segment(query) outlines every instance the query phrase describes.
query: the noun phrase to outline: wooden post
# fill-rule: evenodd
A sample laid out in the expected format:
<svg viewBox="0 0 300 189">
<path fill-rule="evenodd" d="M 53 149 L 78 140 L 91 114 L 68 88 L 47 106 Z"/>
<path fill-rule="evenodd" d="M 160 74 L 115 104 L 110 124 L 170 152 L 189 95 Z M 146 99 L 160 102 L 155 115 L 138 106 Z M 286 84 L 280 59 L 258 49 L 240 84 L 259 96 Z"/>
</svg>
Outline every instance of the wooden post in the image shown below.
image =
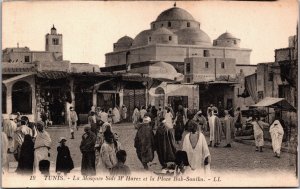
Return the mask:
<svg viewBox="0 0 300 189">
<path fill-rule="evenodd" d="M 12 112 L 12 85 L 9 83 L 8 85 L 7 83 L 6 90 L 7 88 L 6 93 L 7 93 L 6 96 L 6 112 L 9 116 Z"/>
</svg>

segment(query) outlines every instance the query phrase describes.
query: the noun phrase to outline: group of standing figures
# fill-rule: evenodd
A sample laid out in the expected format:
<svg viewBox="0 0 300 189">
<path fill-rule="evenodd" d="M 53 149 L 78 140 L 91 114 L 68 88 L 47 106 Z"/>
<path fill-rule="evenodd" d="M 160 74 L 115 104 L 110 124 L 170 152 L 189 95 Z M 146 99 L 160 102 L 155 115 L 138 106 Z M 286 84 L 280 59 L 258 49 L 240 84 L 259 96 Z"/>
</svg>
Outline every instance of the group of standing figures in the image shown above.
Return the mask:
<svg viewBox="0 0 300 189">
<path fill-rule="evenodd" d="M 99 174 L 110 175 L 129 175 L 130 171 L 129 167 L 125 164 L 127 156 L 126 152 L 123 148 L 118 138 L 117 133 L 114 133 L 111 124 L 107 122 L 100 121 L 96 123 L 92 123 L 84 128 L 84 132 L 85 132 L 82 136 L 82 140 L 80 146 L 80 150 L 82 154 L 81 169 L 81 175 L 94 175 Z"/>
<path fill-rule="evenodd" d="M 15 159 L 18 163 L 16 173 L 21 174 L 33 174 L 39 171 L 43 174 L 48 174 L 50 165 L 50 152 L 52 140 L 49 134 L 45 129 L 44 123 L 40 121 L 36 123 L 29 122 L 29 118 L 25 116 L 13 118 L 11 114 L 9 119 L 1 119 L 3 120 L 2 124 L 3 128 L 2 133 L 2 159 L 3 171 L 7 172 L 9 168 L 8 153 L 13 154 Z"/>
<path fill-rule="evenodd" d="M 41 174 L 46 175 L 50 175 L 50 161 L 52 140 L 50 135 L 45 129 L 45 125 L 43 121 L 38 121 L 37 123 L 29 122 L 28 117 L 24 116 L 14 118 L 12 114 L 9 119 L 3 119 L 2 142 L 2 158 L 3 172 L 9 172 L 9 162 L 8 153 L 12 153 L 18 163 L 16 173 L 23 175 Z M 96 123 L 89 123 L 89 125 L 84 128 L 84 131 L 79 148 L 82 154 L 81 169 L 82 175 L 96 175 L 96 167 L 102 175 L 104 173 L 116 175 L 117 174 L 130 174 L 130 170 L 125 164 L 127 154 L 121 147 L 117 134 L 112 132 L 111 123 L 100 120 Z M 70 150 L 66 144 L 67 140 L 66 137 L 60 137 L 58 141 L 56 162 L 55 163 L 55 172 L 59 174 L 63 173 L 68 174 L 74 169 L 74 165 Z M 76 124 L 76 119 L 70 119 L 71 139 L 74 139 L 74 131 L 78 128 Z M 76 113 L 71 106 L 70 116 L 78 117 Z M 94 114 L 91 111 L 89 118 Z"/>
<path fill-rule="evenodd" d="M 220 146 L 222 138 L 226 138 L 224 148 L 232 148 L 232 139 L 234 139 L 236 131 L 242 128 L 242 117 L 240 108 L 237 108 L 236 111 L 218 109 L 217 107 L 210 105 L 207 110 L 207 117 L 204 116 L 202 111 L 200 110 L 195 114 L 190 110 L 181 106 L 178 107 L 178 112 L 174 115 L 172 108 L 169 106 L 162 110 L 159 107 L 157 117 L 153 116 L 153 107 L 150 107 L 146 112 L 143 107 L 140 111 L 136 108 L 133 115 L 133 122 L 137 131 L 134 144 L 139 159 L 146 170 L 149 169 L 149 163 L 153 161 L 154 157 L 154 152 L 156 151 L 163 171 L 179 173 L 183 173 L 186 170 L 197 170 L 202 172 L 210 169 L 211 158 L 208 146 L 216 148 Z M 252 123 L 256 147 L 256 151 L 263 152 L 264 138 L 264 128 L 268 128 L 271 135 L 273 149 L 275 157 L 279 158 L 282 140 L 284 134 L 282 126 L 283 122 L 277 115 L 270 127 L 267 123 L 263 122 L 259 114 L 255 113 L 252 117 Z M 207 144 L 204 134 L 208 134 L 209 144 Z"/>
<path fill-rule="evenodd" d="M 148 163 L 153 162 L 155 150 L 158 156 L 158 159 L 162 167 L 162 173 L 166 173 L 178 175 L 188 172 L 210 172 L 211 157 L 209 147 L 219 147 L 221 143 L 221 139 L 225 138 L 225 144 L 223 147 L 230 148 L 235 131 L 238 130 L 241 124 L 241 114 L 238 107 L 232 117 L 230 111 L 219 109 L 212 105 L 207 110 L 207 118 L 200 109 L 197 113 L 181 106 L 178 107 L 178 112 L 174 114 L 173 109 L 169 106 L 157 109 L 153 106 L 146 110 L 143 106 L 140 111 L 137 107 L 132 116 L 135 129 L 137 130 L 134 140 L 134 147 L 136 150 L 137 156 L 146 171 L 152 165 Z M 40 172 L 45 175 L 49 174 L 50 164 L 50 152 L 52 140 L 48 132 L 46 131 L 44 122 L 33 123 L 25 116 L 15 118 L 11 115 L 9 119 L 2 119 L 2 159 L 3 171 L 8 171 L 8 162 L 7 153 L 12 153 L 18 163 L 16 172 L 20 174 L 32 174 Z M 130 174 L 130 168 L 125 164 L 127 156 L 126 152 L 122 146 L 118 136 L 113 130 L 112 123 L 106 120 L 105 111 L 98 117 L 92 108 L 89 114 L 88 120 L 88 125 L 84 127 L 84 131 L 79 148 L 82 154 L 81 169 L 82 175 L 110 174 L 115 175 L 126 175 Z M 251 123 L 253 127 L 256 146 L 256 150 L 262 152 L 264 143 L 264 128 L 268 127 L 271 135 L 273 149 L 275 157 L 279 158 L 282 140 L 284 133 L 282 126 L 283 122 L 276 113 L 276 118 L 270 126 L 261 120 L 259 114 L 253 114 Z M 58 142 L 56 164 L 55 172 L 67 174 L 74 168 L 70 150 L 66 144 L 67 140 L 66 137 L 60 137 Z M 74 131 L 78 128 L 76 124 L 77 119 L 77 115 L 71 106 L 70 111 L 70 123 L 71 139 L 74 139 Z M 209 142 L 208 144 L 205 135 L 208 135 Z"/>
</svg>

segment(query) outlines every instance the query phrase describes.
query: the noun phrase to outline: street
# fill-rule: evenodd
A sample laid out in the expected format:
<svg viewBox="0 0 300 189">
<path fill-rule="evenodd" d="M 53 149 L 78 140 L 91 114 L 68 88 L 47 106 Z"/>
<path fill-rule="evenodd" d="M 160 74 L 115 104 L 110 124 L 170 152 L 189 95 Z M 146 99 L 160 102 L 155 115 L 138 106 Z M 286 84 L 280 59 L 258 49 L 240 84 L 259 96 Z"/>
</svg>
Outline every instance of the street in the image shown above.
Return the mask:
<svg viewBox="0 0 300 189">
<path fill-rule="evenodd" d="M 271 149 L 264 149 L 264 152 L 256 152 L 254 146 L 233 142 L 232 144 L 232 148 L 222 148 L 226 144 L 222 143 L 219 148 L 209 148 L 210 150 L 212 161 L 211 166 L 211 170 L 218 172 L 219 171 L 228 171 L 232 172 L 239 171 L 257 170 L 266 171 L 278 171 L 276 172 L 286 171 L 293 173 L 295 169 L 295 155 L 283 152 L 280 159 L 275 158 Z M 74 162 L 75 170 L 80 170 L 81 160 L 81 154 L 79 148 L 84 126 L 80 126 L 79 130 L 75 132 L 75 139 L 70 139 L 70 135 L 68 127 L 56 128 L 48 128 L 47 130 L 52 138 L 51 155 L 51 170 L 55 170 L 55 164 L 57 153 L 56 149 L 58 145 L 58 139 L 63 136 L 67 138 L 66 144 L 69 148 Z M 137 157 L 134 146 L 134 139 L 136 131 L 131 123 L 123 123 L 112 126 L 113 132 L 117 133 L 123 148 L 127 153 L 127 159 L 126 163 L 132 171 L 143 171 L 143 167 Z M 150 165 L 150 171 L 160 171 L 160 166 L 156 153 L 155 155 L 155 159 Z M 12 154 L 9 154 L 10 164 L 10 172 L 13 172 L 17 165 Z M 206 137 L 206 138 L 208 142 L 208 137 Z M 289 165 L 293 163 L 293 166 Z"/>
</svg>

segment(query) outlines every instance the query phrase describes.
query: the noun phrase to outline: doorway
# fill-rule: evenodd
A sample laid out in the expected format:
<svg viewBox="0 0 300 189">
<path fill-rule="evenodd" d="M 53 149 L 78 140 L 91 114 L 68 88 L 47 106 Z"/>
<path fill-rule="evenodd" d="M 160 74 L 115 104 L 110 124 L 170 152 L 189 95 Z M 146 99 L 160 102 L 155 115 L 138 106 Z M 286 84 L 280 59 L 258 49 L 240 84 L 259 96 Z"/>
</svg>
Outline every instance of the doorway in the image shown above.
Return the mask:
<svg viewBox="0 0 300 189">
<path fill-rule="evenodd" d="M 188 105 L 188 96 L 169 96 L 168 99 L 168 104 L 171 104 L 171 106 L 175 114 L 176 114 L 178 110 L 178 106 L 180 105 L 184 107 L 187 107 Z"/>
</svg>

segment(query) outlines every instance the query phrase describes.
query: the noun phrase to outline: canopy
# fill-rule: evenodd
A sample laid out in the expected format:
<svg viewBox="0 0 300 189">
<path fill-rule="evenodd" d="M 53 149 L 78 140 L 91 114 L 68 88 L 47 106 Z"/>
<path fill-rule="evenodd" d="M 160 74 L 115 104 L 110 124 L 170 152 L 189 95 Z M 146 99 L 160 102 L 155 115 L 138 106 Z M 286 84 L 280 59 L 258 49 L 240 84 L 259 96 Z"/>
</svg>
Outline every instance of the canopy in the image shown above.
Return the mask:
<svg viewBox="0 0 300 189">
<path fill-rule="evenodd" d="M 130 70 L 130 72 L 135 73 L 147 74 L 148 77 L 162 81 L 167 81 L 165 82 L 172 81 L 179 81 L 183 80 L 183 76 L 182 74 L 177 72 L 175 68 L 170 64 L 165 62 L 158 62 L 147 66 L 140 67 L 138 68 L 134 68 Z"/>
<path fill-rule="evenodd" d="M 249 106 L 252 107 L 267 107 L 279 109 L 285 111 L 292 111 L 296 112 L 297 111 L 296 108 L 291 105 L 286 99 L 282 98 L 279 98 L 267 97 L 263 99 L 256 104 Z"/>
<path fill-rule="evenodd" d="M 23 79 L 30 76 L 34 75 L 34 73 L 29 73 L 27 74 L 23 74 L 19 75 L 6 79 L 1 82 L 6 85 L 7 85 L 7 84 L 18 80 Z"/>
<path fill-rule="evenodd" d="M 68 72 L 60 71 L 42 71 L 37 73 L 37 77 L 41 78 L 52 79 L 58 79 L 67 78 L 69 74 Z"/>
</svg>

